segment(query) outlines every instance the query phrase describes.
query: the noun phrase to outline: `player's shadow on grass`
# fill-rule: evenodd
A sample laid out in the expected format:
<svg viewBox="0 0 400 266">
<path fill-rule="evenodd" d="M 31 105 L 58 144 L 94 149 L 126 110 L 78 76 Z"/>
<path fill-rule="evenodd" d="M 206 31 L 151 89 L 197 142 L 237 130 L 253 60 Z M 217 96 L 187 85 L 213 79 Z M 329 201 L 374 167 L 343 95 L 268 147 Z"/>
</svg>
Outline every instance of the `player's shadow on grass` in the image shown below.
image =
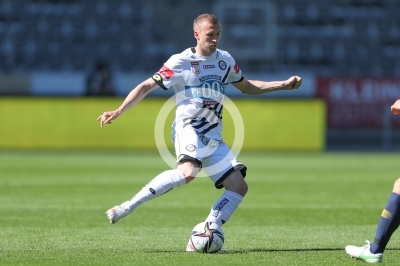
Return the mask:
<svg viewBox="0 0 400 266">
<path fill-rule="evenodd" d="M 344 248 L 297 248 L 299 249 L 293 248 L 295 249 L 254 249 L 232 250 L 224 250 L 220 252 L 215 253 L 213 253 L 217 255 L 232 254 L 242 254 L 256 252 L 311 252 L 332 251 L 344 251 Z M 153 250 L 151 251 L 147 251 L 147 253 L 176 253 L 185 252 L 187 251 L 179 251 L 157 250 Z M 389 250 L 400 251 L 400 248 L 388 248 L 385 250 Z M 188 252 L 186 253 L 191 253 L 193 252 Z"/>
<path fill-rule="evenodd" d="M 331 251 L 343 251 L 346 249 L 342 248 L 297 248 L 299 249 L 293 248 L 295 249 L 257 249 L 237 250 L 228 250 L 224 252 L 219 252 L 215 254 L 239 254 L 257 252 L 312 252 Z M 385 250 L 400 250 L 400 248 L 389 248 Z"/>
<path fill-rule="evenodd" d="M 344 248 L 301 248 L 295 249 L 297 248 L 289 249 L 271 249 L 265 248 L 267 249 L 254 249 L 234 250 L 228 250 L 225 252 L 219 254 L 238 254 L 243 253 L 262 252 L 310 252 L 329 251 L 335 251 L 344 250 Z"/>
</svg>

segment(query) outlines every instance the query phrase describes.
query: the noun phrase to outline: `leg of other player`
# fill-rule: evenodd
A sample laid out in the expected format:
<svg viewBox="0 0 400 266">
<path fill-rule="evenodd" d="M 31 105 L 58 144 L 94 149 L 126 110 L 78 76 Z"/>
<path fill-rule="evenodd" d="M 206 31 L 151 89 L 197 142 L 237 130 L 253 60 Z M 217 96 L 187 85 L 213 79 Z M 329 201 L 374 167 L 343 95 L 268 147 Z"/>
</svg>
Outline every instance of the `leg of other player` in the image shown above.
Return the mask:
<svg viewBox="0 0 400 266">
<path fill-rule="evenodd" d="M 386 206 L 381 215 L 378 225 L 374 241 L 371 245 L 370 249 L 372 253 L 383 253 L 390 238 L 394 232 L 399 226 L 400 222 L 400 178 L 395 181 L 393 188 L 392 193 L 389 198 Z"/>
<path fill-rule="evenodd" d="M 345 248 L 347 253 L 352 257 L 368 262 L 373 263 L 378 263 L 383 261 L 383 253 L 392 235 L 399 226 L 400 224 L 400 178 L 395 181 L 392 192 L 389 198 L 386 206 L 382 213 L 378 224 L 374 242 L 370 243 L 368 240 L 366 245 L 361 247 L 349 245 Z"/>
</svg>

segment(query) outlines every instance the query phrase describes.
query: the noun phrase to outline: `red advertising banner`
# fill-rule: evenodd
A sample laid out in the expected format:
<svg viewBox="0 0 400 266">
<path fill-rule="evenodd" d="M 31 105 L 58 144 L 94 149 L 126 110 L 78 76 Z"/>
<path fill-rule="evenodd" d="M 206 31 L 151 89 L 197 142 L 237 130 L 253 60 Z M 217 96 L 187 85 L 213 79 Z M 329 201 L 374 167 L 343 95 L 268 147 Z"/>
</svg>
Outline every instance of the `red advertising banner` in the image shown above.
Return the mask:
<svg viewBox="0 0 400 266">
<path fill-rule="evenodd" d="M 398 77 L 341 77 L 318 77 L 316 86 L 317 90 L 317 97 L 323 98 L 326 101 L 328 109 L 328 127 L 339 129 L 352 128 L 356 129 L 365 128 L 381 128 L 389 124 L 393 127 L 400 128 L 400 117 L 394 115 L 390 113 L 390 106 L 398 99 L 400 99 L 400 78 Z"/>
</svg>

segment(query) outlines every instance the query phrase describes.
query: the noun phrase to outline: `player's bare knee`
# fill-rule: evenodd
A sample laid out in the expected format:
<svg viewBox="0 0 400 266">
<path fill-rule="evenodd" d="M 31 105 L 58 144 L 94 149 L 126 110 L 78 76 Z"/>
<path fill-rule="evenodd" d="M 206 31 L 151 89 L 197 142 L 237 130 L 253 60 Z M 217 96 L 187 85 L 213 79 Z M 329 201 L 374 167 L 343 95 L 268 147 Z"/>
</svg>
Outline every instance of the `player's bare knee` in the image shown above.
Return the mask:
<svg viewBox="0 0 400 266">
<path fill-rule="evenodd" d="M 244 181 L 242 184 L 238 184 L 234 186 L 232 186 L 224 187 L 228 190 L 234 192 L 242 196 L 243 197 L 245 196 L 248 190 L 248 187 L 246 183 Z"/>
<path fill-rule="evenodd" d="M 200 170 L 200 166 L 197 162 L 193 161 L 183 161 L 185 162 L 180 162 L 177 167 L 178 170 L 180 170 L 185 178 L 186 182 L 186 184 L 193 180 L 196 176 L 197 174 Z"/>
<path fill-rule="evenodd" d="M 248 186 L 246 182 L 242 182 L 244 183 L 240 185 L 242 186 L 239 186 L 238 191 L 237 193 L 241 195 L 241 196 L 245 196 L 247 194 L 248 190 Z"/>
<path fill-rule="evenodd" d="M 193 176 L 185 176 L 186 184 L 187 184 L 196 178 Z"/>
<path fill-rule="evenodd" d="M 393 191 L 394 192 L 398 194 L 400 194 L 400 178 L 399 178 L 394 182 Z"/>
<path fill-rule="evenodd" d="M 230 174 L 222 183 L 222 184 L 227 190 L 232 191 L 242 196 L 245 196 L 248 190 L 248 186 L 239 170 L 236 170 Z"/>
<path fill-rule="evenodd" d="M 190 182 L 195 179 L 196 175 L 197 175 L 197 171 L 194 170 L 189 168 L 187 168 L 183 170 L 179 169 L 181 170 L 186 181 L 186 184 Z"/>
</svg>

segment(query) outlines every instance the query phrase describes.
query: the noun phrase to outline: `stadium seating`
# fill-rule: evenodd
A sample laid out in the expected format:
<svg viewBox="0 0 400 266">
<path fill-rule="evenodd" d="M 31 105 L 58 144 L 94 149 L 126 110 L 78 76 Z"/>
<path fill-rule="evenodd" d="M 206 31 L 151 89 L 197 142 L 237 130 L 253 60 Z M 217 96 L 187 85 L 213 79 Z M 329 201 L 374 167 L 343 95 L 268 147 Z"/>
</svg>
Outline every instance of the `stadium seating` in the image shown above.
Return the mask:
<svg viewBox="0 0 400 266">
<path fill-rule="evenodd" d="M 231 15 L 223 23 L 236 23 L 242 16 L 244 20 L 251 18 L 247 25 L 262 23 L 263 14 L 253 9 L 246 18 L 234 6 L 231 1 L 158 0 L 116 0 L 112 1 L 80 0 L 5 0 L 0 2 L 0 71 L 62 70 L 87 71 L 92 68 L 96 60 L 100 59 L 108 61 L 115 71 L 154 71 L 172 54 L 195 44 L 192 35 L 191 25 L 194 17 L 200 13 L 212 12 L 216 3 L 222 2 Z M 319 73 L 382 75 L 400 74 L 400 1 L 396 0 L 318 0 L 313 1 L 303 0 L 268 0 L 275 8 L 276 37 L 277 43 L 273 57 L 262 57 L 256 60 L 241 58 L 241 66 L 248 71 L 263 71 L 271 69 L 300 69 L 309 70 Z"/>
</svg>

